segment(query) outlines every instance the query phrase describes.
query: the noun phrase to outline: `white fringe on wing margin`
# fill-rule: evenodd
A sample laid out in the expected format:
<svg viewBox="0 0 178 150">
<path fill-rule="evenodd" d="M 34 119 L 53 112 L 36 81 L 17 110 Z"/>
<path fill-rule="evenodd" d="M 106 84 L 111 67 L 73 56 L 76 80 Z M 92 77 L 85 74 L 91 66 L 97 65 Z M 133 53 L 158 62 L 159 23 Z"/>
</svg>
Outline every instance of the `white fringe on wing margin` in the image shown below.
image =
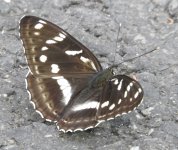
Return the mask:
<svg viewBox="0 0 178 150">
<path fill-rule="evenodd" d="M 44 118 L 43 114 L 38 110 L 36 110 L 36 106 L 34 102 L 33 102 L 31 98 L 32 98 L 29 90 L 28 89 L 27 78 L 26 80 L 25 78 L 26 88 L 26 89 L 28 93 L 30 102 L 33 106 L 33 107 L 38 114 L 43 118 Z M 23 41 L 21 40 L 20 29 L 20 24 L 21 20 L 26 16 L 23 16 L 19 21 L 19 35 L 22 45 L 23 45 Z M 28 65 L 28 73 L 26 74 L 26 79 L 29 74 L 30 72 L 33 76 L 33 74 L 30 68 L 29 67 Z M 28 64 L 28 63 L 26 55 L 25 55 L 25 59 L 27 64 Z M 23 48 L 24 54 L 25 54 L 25 50 L 24 45 Z"/>
</svg>

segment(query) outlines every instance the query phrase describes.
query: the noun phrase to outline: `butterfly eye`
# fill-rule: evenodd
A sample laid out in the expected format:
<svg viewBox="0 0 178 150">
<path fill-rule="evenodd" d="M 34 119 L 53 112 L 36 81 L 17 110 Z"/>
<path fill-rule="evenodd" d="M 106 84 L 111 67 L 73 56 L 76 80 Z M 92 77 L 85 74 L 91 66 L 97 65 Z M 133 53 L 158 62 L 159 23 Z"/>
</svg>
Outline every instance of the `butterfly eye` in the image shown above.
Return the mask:
<svg viewBox="0 0 178 150">
<path fill-rule="evenodd" d="M 114 75 L 113 66 L 107 69 L 103 70 L 98 60 L 91 51 L 64 30 L 52 23 L 46 20 L 33 16 L 24 16 L 20 22 L 20 37 L 25 50 L 25 54 L 30 71 L 27 75 L 26 84 L 27 82 L 27 89 L 30 96 L 31 102 L 38 113 L 48 121 L 52 121 L 56 123 L 58 130 L 65 132 L 70 132 L 87 130 L 96 126 L 103 121 L 112 119 L 123 114 L 128 113 L 136 108 L 141 102 L 143 98 L 143 90 L 140 84 L 136 81 L 125 75 Z"/>
</svg>

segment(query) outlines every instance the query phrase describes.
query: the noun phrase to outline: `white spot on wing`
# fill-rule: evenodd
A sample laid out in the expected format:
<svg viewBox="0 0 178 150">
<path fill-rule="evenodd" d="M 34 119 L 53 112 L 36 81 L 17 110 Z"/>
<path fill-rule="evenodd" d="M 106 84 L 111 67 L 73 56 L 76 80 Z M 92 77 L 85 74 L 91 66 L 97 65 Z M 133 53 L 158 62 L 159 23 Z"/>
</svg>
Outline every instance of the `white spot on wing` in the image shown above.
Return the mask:
<svg viewBox="0 0 178 150">
<path fill-rule="evenodd" d="M 35 25 L 34 28 L 38 30 L 42 29 L 44 26 L 43 24 L 39 23 Z"/>
<path fill-rule="evenodd" d="M 85 63 L 87 63 L 91 61 L 89 59 L 82 56 L 79 58 Z"/>
<path fill-rule="evenodd" d="M 64 52 L 68 55 L 74 55 L 72 56 L 79 54 L 83 52 L 83 50 L 77 51 L 72 50 L 68 50 Z"/>
<path fill-rule="evenodd" d="M 137 91 L 134 96 L 135 100 L 138 96 L 139 94 L 139 91 Z"/>
<path fill-rule="evenodd" d="M 105 101 L 107 102 L 102 103 L 101 108 L 107 107 L 109 105 L 109 101 Z"/>
<path fill-rule="evenodd" d="M 52 68 L 51 71 L 53 73 L 58 73 L 59 71 L 60 70 L 58 65 L 56 64 L 52 64 L 51 67 Z"/>
<path fill-rule="evenodd" d="M 55 76 L 57 77 L 52 77 L 52 79 L 56 79 L 57 80 L 63 78 L 63 76 Z"/>
<path fill-rule="evenodd" d="M 118 80 L 115 80 L 114 84 L 117 85 L 118 84 Z"/>
<path fill-rule="evenodd" d="M 63 41 L 63 38 L 58 36 L 54 37 L 53 39 L 60 42 Z"/>
<path fill-rule="evenodd" d="M 35 52 L 35 48 L 37 48 L 35 46 L 31 45 L 31 51 L 34 52 Z"/>
<path fill-rule="evenodd" d="M 44 63 L 45 62 L 47 61 L 47 56 L 43 55 L 41 55 L 39 59 L 40 59 L 40 61 Z"/>
<path fill-rule="evenodd" d="M 61 90 L 64 97 L 63 101 L 65 105 L 67 105 L 71 97 L 72 93 L 72 89 L 70 83 L 67 81 L 69 80 L 67 80 L 62 76 L 58 77 L 53 77 L 53 79 L 57 79 L 57 84 L 58 82 L 59 87 Z"/>
<path fill-rule="evenodd" d="M 38 67 L 40 66 L 34 65 L 34 67 L 36 74 L 39 74 L 40 73 Z"/>
<path fill-rule="evenodd" d="M 91 62 L 91 66 L 92 64 L 93 69 L 97 70 L 92 60 Z"/>
<path fill-rule="evenodd" d="M 94 108 L 98 109 L 99 103 L 100 102 L 92 101 L 90 102 L 85 102 L 85 103 L 74 106 L 72 110 L 75 111 L 80 111 L 81 110 Z"/>
<path fill-rule="evenodd" d="M 121 90 L 123 79 L 122 79 L 119 84 L 117 90 Z"/>
<path fill-rule="evenodd" d="M 113 81 L 116 86 L 118 83 L 118 79 L 116 78 L 115 78 L 110 81 Z"/>
<path fill-rule="evenodd" d="M 57 42 L 53 40 L 48 40 L 47 39 L 46 44 L 55 44 Z"/>
<path fill-rule="evenodd" d="M 109 108 L 109 110 L 113 110 L 115 106 L 115 104 L 112 104 Z"/>
<path fill-rule="evenodd" d="M 133 85 L 132 81 L 129 85 L 131 88 Z"/>
<path fill-rule="evenodd" d="M 119 98 L 118 104 L 120 104 L 122 100 L 120 99 Z"/>
<path fill-rule="evenodd" d="M 140 88 L 138 90 L 140 94 L 142 91 L 142 89 Z"/>
<path fill-rule="evenodd" d="M 42 20 L 37 21 L 43 24 L 47 24 L 48 23 L 43 20 Z"/>
<path fill-rule="evenodd" d="M 48 47 L 44 46 L 40 49 L 43 51 L 48 50 Z"/>
<path fill-rule="evenodd" d="M 93 62 L 94 61 L 92 61 L 89 59 L 82 56 L 81 55 L 80 60 L 83 61 L 85 63 L 89 63 L 93 68 L 93 69 L 97 70 Z"/>
<path fill-rule="evenodd" d="M 38 35 L 37 36 L 41 34 L 38 32 L 34 32 L 34 35 Z"/>
<path fill-rule="evenodd" d="M 125 91 L 124 94 L 124 98 L 128 97 L 127 96 L 127 91 Z"/>
<path fill-rule="evenodd" d="M 130 98 L 130 102 L 132 102 L 132 100 L 134 99 Z"/>
<path fill-rule="evenodd" d="M 64 34 L 60 33 L 59 32 L 59 36 L 63 38 L 64 40 L 66 37 Z"/>
<path fill-rule="evenodd" d="M 130 89 L 130 83 L 127 87 L 127 90 L 129 93 Z"/>
</svg>

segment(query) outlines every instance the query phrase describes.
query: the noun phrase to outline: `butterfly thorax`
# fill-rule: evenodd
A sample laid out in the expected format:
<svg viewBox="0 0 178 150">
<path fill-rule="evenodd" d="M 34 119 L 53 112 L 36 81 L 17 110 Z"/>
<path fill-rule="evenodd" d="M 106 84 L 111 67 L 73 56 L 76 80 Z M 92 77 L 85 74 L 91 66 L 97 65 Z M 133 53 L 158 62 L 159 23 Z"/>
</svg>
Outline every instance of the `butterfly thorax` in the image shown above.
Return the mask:
<svg viewBox="0 0 178 150">
<path fill-rule="evenodd" d="M 90 80 L 89 84 L 91 88 L 94 88 L 103 87 L 109 79 L 113 76 L 113 72 L 112 68 L 108 68 L 108 69 L 103 70 L 99 72 Z"/>
</svg>

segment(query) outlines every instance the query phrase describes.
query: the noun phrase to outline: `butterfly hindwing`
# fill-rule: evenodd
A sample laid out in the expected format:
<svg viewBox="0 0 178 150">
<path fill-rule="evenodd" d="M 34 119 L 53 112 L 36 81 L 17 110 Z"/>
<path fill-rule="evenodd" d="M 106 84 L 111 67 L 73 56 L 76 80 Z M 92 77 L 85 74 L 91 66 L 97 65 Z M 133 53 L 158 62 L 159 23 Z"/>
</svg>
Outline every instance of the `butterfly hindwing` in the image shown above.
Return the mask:
<svg viewBox="0 0 178 150">
<path fill-rule="evenodd" d="M 135 80 L 125 75 L 117 75 L 111 78 L 103 89 L 102 93 L 102 97 L 100 102 L 100 106 L 98 111 L 97 114 L 99 120 L 105 120 L 110 119 L 123 114 L 127 113 L 131 111 L 138 106 L 141 102 L 143 98 L 143 90 L 140 84 Z"/>
<path fill-rule="evenodd" d="M 72 77 L 65 78 L 64 76 L 60 76 L 55 78 L 45 78 L 35 77 L 30 73 L 29 73 L 26 80 L 27 82 L 27 90 L 29 91 L 31 98 L 32 102 L 34 105 L 36 110 L 41 113 L 41 114 L 44 118 L 48 120 L 55 121 L 59 120 L 61 118 L 61 114 L 64 110 L 65 108 L 70 102 L 72 100 L 78 95 L 85 86 L 88 79 L 87 80 L 88 77 L 80 79 L 81 78 L 70 78 Z"/>
</svg>

